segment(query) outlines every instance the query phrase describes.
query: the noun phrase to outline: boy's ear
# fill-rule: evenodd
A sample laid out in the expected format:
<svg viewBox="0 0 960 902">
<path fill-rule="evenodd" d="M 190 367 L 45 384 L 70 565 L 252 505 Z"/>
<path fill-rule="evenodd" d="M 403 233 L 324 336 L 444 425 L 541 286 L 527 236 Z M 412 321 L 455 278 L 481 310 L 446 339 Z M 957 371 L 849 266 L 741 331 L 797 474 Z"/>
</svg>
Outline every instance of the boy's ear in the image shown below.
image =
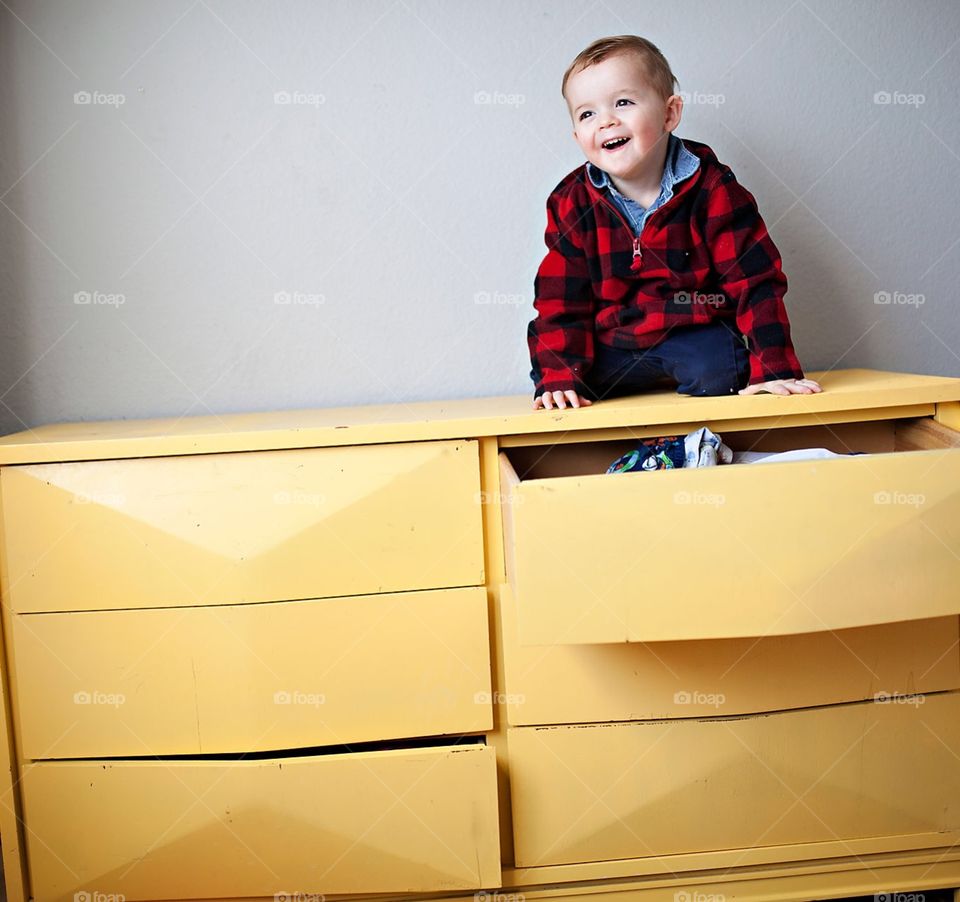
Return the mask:
<svg viewBox="0 0 960 902">
<path fill-rule="evenodd" d="M 683 99 L 681 95 L 675 94 L 669 97 L 666 104 L 666 110 L 665 131 L 673 131 L 679 124 L 682 117 L 683 103 Z"/>
</svg>

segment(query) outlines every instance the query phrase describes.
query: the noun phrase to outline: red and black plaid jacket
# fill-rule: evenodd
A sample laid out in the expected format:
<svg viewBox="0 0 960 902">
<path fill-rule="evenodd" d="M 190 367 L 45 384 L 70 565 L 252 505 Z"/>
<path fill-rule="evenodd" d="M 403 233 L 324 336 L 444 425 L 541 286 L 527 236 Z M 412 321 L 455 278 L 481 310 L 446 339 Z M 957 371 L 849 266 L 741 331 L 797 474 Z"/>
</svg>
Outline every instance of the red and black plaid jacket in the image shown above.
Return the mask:
<svg viewBox="0 0 960 902">
<path fill-rule="evenodd" d="M 546 255 L 536 275 L 534 307 L 539 315 L 529 323 L 527 336 L 536 397 L 546 391 L 573 390 L 582 394 L 593 360 L 595 340 L 612 347 L 644 349 L 659 343 L 673 327 L 708 323 L 718 318 L 733 320 L 747 338 L 750 355 L 750 384 L 804 375 L 791 343 L 789 323 L 783 301 L 787 286 L 779 252 L 770 237 L 751 193 L 738 183 L 733 172 L 704 144 L 684 139 L 684 144 L 702 163 L 694 174 L 676 186 L 674 196 L 650 215 L 638 239 L 618 209 L 590 182 L 585 164 L 564 177 L 547 200 Z"/>
</svg>

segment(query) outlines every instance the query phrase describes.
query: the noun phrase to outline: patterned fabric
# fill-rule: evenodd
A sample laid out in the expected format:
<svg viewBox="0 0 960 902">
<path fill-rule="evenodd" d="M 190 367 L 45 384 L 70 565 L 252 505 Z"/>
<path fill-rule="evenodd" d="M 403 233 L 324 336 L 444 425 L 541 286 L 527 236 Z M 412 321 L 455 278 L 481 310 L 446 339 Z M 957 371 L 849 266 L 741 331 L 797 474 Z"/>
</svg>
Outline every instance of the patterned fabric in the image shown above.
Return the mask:
<svg viewBox="0 0 960 902">
<path fill-rule="evenodd" d="M 607 173 L 590 163 L 585 164 L 587 175 L 594 186 L 608 195 L 629 223 L 634 235 L 638 235 L 649 217 L 657 209 L 673 197 L 675 186 L 693 174 L 700 166 L 700 159 L 684 147 L 683 142 L 670 132 L 666 155 L 660 193 L 650 208 L 645 208 L 639 203 L 617 191 Z"/>
<path fill-rule="evenodd" d="M 534 307 L 539 315 L 529 323 L 527 337 L 536 397 L 546 391 L 573 390 L 582 394 L 593 361 L 595 341 L 623 349 L 644 349 L 659 343 L 674 326 L 704 324 L 720 319 L 732 321 L 747 340 L 750 357 L 749 384 L 804 375 L 792 345 L 783 296 L 788 288 L 778 251 L 768 233 L 752 194 L 738 183 L 733 172 L 704 144 L 684 139 L 684 146 L 699 157 L 701 165 L 693 175 L 676 186 L 674 197 L 651 214 L 638 238 L 620 212 L 587 177 L 586 163 L 565 176 L 547 200 L 546 254 L 536 275 Z"/>
<path fill-rule="evenodd" d="M 680 468 L 684 467 L 685 451 L 683 439 L 676 435 L 642 440 L 636 449 L 630 451 L 620 457 L 609 466 L 606 473 L 611 474 L 627 472 L 643 472 L 666 469 Z"/>
<path fill-rule="evenodd" d="M 606 470 L 606 474 L 629 472 L 643 472 L 655 470 L 677 468 L 697 468 L 729 463 L 734 460 L 734 454 L 728 446 L 722 443 L 721 437 L 706 427 L 700 427 L 681 438 L 675 435 L 641 440 L 636 448 L 617 458 Z"/>
</svg>

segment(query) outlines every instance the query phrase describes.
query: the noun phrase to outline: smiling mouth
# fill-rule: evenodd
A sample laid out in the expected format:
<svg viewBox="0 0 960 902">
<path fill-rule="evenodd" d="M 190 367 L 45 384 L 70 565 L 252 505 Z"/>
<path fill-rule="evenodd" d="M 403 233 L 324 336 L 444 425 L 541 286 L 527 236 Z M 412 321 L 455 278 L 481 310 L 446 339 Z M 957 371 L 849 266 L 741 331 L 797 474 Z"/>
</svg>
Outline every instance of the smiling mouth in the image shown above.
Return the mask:
<svg viewBox="0 0 960 902">
<path fill-rule="evenodd" d="M 619 149 L 629 142 L 630 138 L 626 137 L 613 139 L 602 144 L 603 150 L 611 151 Z"/>
</svg>

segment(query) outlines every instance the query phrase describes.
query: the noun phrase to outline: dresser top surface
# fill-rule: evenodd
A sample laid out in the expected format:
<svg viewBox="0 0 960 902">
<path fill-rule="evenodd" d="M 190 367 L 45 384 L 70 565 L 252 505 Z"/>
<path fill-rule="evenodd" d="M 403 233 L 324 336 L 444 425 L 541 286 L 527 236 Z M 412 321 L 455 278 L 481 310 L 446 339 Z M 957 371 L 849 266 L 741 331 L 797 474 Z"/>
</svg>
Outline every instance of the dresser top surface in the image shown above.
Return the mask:
<svg viewBox="0 0 960 902">
<path fill-rule="evenodd" d="M 223 414 L 172 418 L 93 421 L 49 424 L 0 437 L 0 465 L 347 445 L 511 435 L 564 433 L 572 431 L 759 418 L 771 419 L 924 404 L 960 400 L 960 378 L 896 373 L 862 368 L 809 373 L 824 389 L 818 394 L 781 396 L 764 393 L 749 396 L 697 397 L 678 395 L 672 388 L 600 402 L 582 409 L 532 410 L 530 395 L 519 395 L 330 408 Z"/>
</svg>

